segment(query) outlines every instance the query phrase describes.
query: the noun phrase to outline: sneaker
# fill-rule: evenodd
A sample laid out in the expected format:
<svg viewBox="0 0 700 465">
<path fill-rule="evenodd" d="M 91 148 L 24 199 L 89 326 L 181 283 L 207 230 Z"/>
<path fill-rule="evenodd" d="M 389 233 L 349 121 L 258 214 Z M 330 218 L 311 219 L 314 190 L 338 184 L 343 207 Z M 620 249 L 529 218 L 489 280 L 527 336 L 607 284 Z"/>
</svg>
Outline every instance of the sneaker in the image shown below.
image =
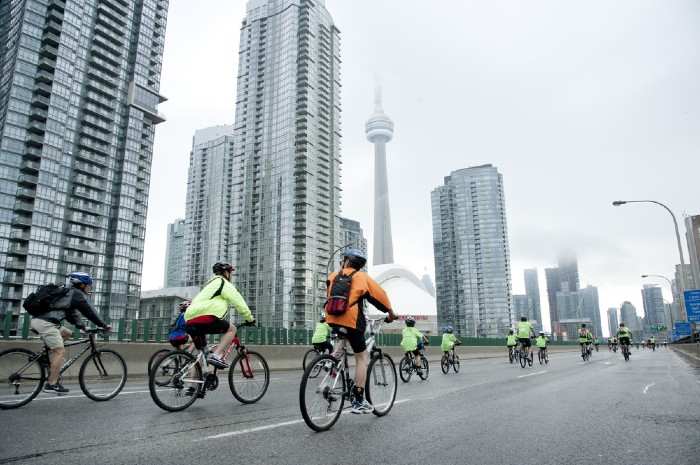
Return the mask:
<svg viewBox="0 0 700 465">
<path fill-rule="evenodd" d="M 64 387 L 59 383 L 53 384 L 46 383 L 43 388 L 44 392 L 53 392 L 59 394 L 64 394 L 69 392 L 69 389 L 68 389 Z"/>
<path fill-rule="evenodd" d="M 215 367 L 220 369 L 224 369 L 228 368 L 228 364 L 214 353 L 210 353 L 206 361 Z"/>
<path fill-rule="evenodd" d="M 351 413 L 356 414 L 365 414 L 372 413 L 374 410 L 373 406 L 365 399 L 361 400 L 354 399 L 351 404 Z"/>
</svg>

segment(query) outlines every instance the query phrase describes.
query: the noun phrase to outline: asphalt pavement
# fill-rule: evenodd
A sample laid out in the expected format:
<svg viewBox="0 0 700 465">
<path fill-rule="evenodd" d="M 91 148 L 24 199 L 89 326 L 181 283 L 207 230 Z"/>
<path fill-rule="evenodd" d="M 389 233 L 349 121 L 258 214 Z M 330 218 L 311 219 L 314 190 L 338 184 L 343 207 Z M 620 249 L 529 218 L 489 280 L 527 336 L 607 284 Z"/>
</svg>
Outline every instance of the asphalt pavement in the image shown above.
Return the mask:
<svg viewBox="0 0 700 465">
<path fill-rule="evenodd" d="M 121 395 L 109 402 L 97 403 L 85 398 L 76 385 L 66 397 L 44 394 L 28 405 L 16 410 L 0 411 L 0 463 L 33 464 L 349 464 L 617 464 L 700 464 L 700 369 L 689 359 L 670 350 L 633 351 L 630 363 L 604 349 L 584 363 L 576 353 L 552 354 L 549 366 L 518 367 L 509 364 L 505 358 L 463 361 L 460 374 L 443 375 L 435 363 L 427 381 L 399 382 L 397 402 L 389 416 L 343 414 L 332 430 L 321 434 L 311 431 L 301 419 L 298 396 L 301 371 L 272 372 L 269 392 L 255 405 L 242 405 L 233 398 L 224 379 L 218 389 L 183 412 L 167 413 L 154 406 L 144 379 L 130 380 Z"/>
</svg>

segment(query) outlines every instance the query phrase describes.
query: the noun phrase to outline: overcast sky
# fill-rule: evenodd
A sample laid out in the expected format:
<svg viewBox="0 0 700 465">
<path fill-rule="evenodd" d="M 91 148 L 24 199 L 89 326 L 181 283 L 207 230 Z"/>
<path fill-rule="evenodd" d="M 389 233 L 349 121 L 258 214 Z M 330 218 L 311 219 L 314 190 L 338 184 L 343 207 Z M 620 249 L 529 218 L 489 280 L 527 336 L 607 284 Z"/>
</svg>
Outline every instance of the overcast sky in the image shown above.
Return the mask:
<svg viewBox="0 0 700 465">
<path fill-rule="evenodd" d="M 375 78 L 383 85 L 385 110 L 395 123 L 395 138 L 388 146 L 389 180 L 396 261 L 420 273 L 433 270 L 430 193 L 452 170 L 492 162 L 504 176 L 514 293 L 524 292 L 522 269 L 538 266 L 543 308 L 547 308 L 543 267 L 555 265 L 558 250 L 569 247 L 578 252 L 581 283 L 599 286 L 601 311 L 630 299 L 642 313 L 640 273 L 672 274 L 678 258 L 671 219 L 663 209 L 650 205 L 610 206 L 611 200 L 649 198 L 667 202 L 679 216 L 700 212 L 700 1 L 522 1 L 328 0 L 326 4 L 341 32 L 343 131 L 343 215 L 360 221 L 371 244 L 372 148 L 364 136 L 364 123 L 371 112 Z M 170 100 L 160 107 L 169 120 L 157 127 L 149 206 L 143 281 L 143 290 L 162 287 L 167 222 L 184 215 L 188 158 L 194 129 L 233 122 L 239 27 L 245 12 L 244 0 L 178 0 L 170 2 L 161 90 Z M 666 285 L 665 299 L 672 299 Z"/>
</svg>

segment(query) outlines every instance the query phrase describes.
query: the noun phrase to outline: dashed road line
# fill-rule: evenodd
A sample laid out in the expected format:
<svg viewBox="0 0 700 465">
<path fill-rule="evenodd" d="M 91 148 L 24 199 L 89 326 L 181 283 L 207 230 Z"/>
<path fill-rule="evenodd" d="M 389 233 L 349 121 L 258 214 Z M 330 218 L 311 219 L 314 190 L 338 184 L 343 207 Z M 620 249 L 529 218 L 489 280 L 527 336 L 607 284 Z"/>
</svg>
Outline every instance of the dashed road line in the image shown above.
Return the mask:
<svg viewBox="0 0 700 465">
<path fill-rule="evenodd" d="M 543 370 L 543 371 L 518 376 L 518 378 L 522 378 L 539 375 L 544 374 L 548 372 L 547 370 Z"/>
</svg>

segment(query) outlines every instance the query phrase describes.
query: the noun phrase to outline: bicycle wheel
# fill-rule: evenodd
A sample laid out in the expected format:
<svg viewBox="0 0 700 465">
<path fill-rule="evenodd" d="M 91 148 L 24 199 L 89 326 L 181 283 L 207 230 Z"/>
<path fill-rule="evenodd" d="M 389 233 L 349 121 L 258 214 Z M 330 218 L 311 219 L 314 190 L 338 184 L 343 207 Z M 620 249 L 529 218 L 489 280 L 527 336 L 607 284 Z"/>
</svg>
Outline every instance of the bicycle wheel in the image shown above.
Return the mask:
<svg viewBox="0 0 700 465">
<path fill-rule="evenodd" d="M 514 351 L 510 351 L 509 349 L 509 361 L 512 365 L 514 361 L 515 360 L 515 356 Z"/>
<path fill-rule="evenodd" d="M 27 404 L 38 395 L 42 388 L 46 379 L 46 371 L 37 354 L 26 349 L 16 348 L 0 352 L 0 409 L 11 409 L 20 407 Z"/>
<path fill-rule="evenodd" d="M 421 361 L 422 371 L 418 372 L 418 376 L 423 380 L 427 380 L 429 376 L 429 363 L 426 356 L 422 354 Z"/>
<path fill-rule="evenodd" d="M 455 373 L 458 373 L 460 369 L 460 363 L 459 356 L 456 354 L 455 353 L 452 366 Z"/>
<path fill-rule="evenodd" d="M 441 359 L 441 369 L 443 373 L 444 374 L 448 374 L 450 366 L 449 359 L 447 355 L 443 355 Z"/>
<path fill-rule="evenodd" d="M 339 362 L 330 355 L 324 354 L 317 358 L 306 368 L 300 384 L 299 399 L 301 413 L 306 424 L 312 429 L 318 432 L 325 431 L 331 428 L 338 419 L 342 411 L 345 400 L 346 391 L 345 374 L 344 370 L 338 370 Z M 311 377 L 312 371 L 316 371 L 319 375 Z"/>
<path fill-rule="evenodd" d="M 79 383 L 81 389 L 87 397 L 95 401 L 106 401 L 111 399 L 118 395 L 125 385 L 127 377 L 127 369 L 126 364 L 122 357 L 117 352 L 107 349 L 98 349 L 95 353 L 91 354 L 83 361 L 79 373 Z"/>
<path fill-rule="evenodd" d="M 377 416 L 383 416 L 389 413 L 395 402 L 397 390 L 397 378 L 395 366 L 393 361 L 387 354 L 383 354 L 373 357 L 369 364 L 365 392 L 367 400 L 374 408 L 373 413 Z"/>
<path fill-rule="evenodd" d="M 544 356 L 545 364 L 547 365 L 549 361 L 548 358 L 548 351 L 546 351 L 544 352 Z"/>
<path fill-rule="evenodd" d="M 239 401 L 246 404 L 254 403 L 261 399 L 268 389 L 270 378 L 268 365 L 263 356 L 256 352 L 252 351 L 248 351 L 244 354 L 238 354 L 230 366 L 228 375 L 229 387 L 234 397 Z"/>
<path fill-rule="evenodd" d="M 168 384 L 170 377 L 180 369 L 180 359 L 170 359 L 169 363 L 165 364 L 158 363 L 168 354 L 173 350 L 165 350 L 164 354 L 160 353 L 164 351 L 156 352 L 152 358 L 156 358 L 149 373 L 157 366 L 159 371 L 155 381 L 156 385 L 160 386 L 164 386 Z M 155 357 L 156 355 L 160 355 L 159 357 Z"/>
<path fill-rule="evenodd" d="M 171 352 L 171 349 L 162 349 L 157 351 L 156 351 L 149 359 L 147 367 L 148 373 L 150 373 L 154 365 L 163 357 L 170 352 Z"/>
<path fill-rule="evenodd" d="M 316 357 L 316 356 L 320 354 L 315 348 L 313 348 L 308 350 L 305 354 L 303 358 L 302 369 L 306 370 L 307 365 L 313 361 Z"/>
<path fill-rule="evenodd" d="M 413 371 L 412 367 L 413 363 L 409 356 L 405 355 L 402 359 L 400 363 L 399 369 L 399 373 L 401 380 L 405 383 L 409 383 Z"/>
<path fill-rule="evenodd" d="M 532 367 L 533 365 L 534 359 L 534 355 L 531 351 L 527 357 L 527 362 L 529 367 Z"/>
<path fill-rule="evenodd" d="M 519 354 L 519 359 L 521 368 L 525 368 L 525 367 L 527 363 L 527 357 L 521 350 Z"/>
<path fill-rule="evenodd" d="M 200 393 L 204 388 L 204 380 L 201 367 L 193 355 L 187 352 L 174 350 L 162 358 L 149 375 L 149 391 L 153 400 L 160 408 L 171 412 L 184 410 L 194 403 Z M 180 367 L 176 372 L 161 369 L 162 364 L 172 367 Z"/>
</svg>

